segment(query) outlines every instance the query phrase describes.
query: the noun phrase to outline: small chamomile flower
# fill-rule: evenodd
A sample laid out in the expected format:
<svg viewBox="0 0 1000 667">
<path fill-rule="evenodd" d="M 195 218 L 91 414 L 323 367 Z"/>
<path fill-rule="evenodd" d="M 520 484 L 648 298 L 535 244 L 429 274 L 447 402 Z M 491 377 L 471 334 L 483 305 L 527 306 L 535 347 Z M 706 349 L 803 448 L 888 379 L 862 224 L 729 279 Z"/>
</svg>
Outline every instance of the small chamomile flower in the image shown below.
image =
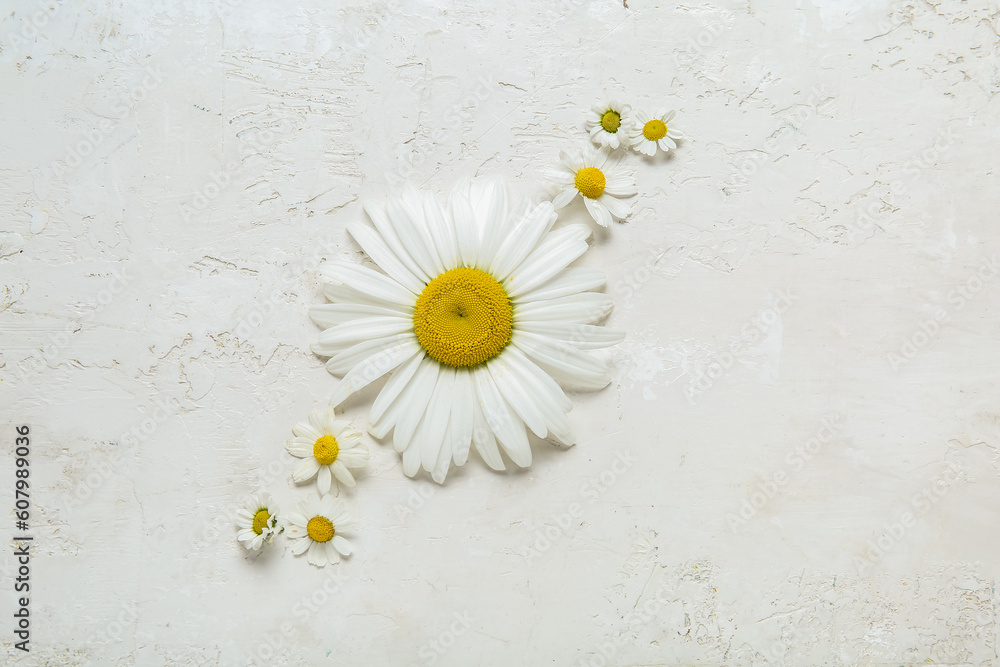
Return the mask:
<svg viewBox="0 0 1000 667">
<path fill-rule="evenodd" d="M 278 507 L 267 492 L 250 495 L 245 506 L 237 511 L 237 519 L 236 523 L 239 529 L 237 538 L 247 550 L 258 551 L 265 542 L 272 542 L 275 536 L 280 530 L 277 524 Z"/>
<path fill-rule="evenodd" d="M 305 460 L 292 472 L 292 479 L 298 484 L 316 477 L 318 491 L 322 494 L 330 493 L 333 476 L 342 484 L 349 487 L 355 486 L 355 480 L 349 469 L 363 468 L 369 460 L 369 452 L 362 440 L 361 432 L 352 428 L 348 421 L 337 419 L 332 407 L 325 410 L 314 410 L 309 413 L 309 420 L 295 425 L 292 430 L 294 437 L 285 442 L 287 451 L 294 456 Z"/>
<path fill-rule="evenodd" d="M 587 127 L 592 141 L 596 144 L 613 149 L 617 149 L 622 145 L 627 143 L 628 130 L 630 129 L 630 105 L 623 104 L 618 100 L 612 100 L 606 103 L 594 105 L 588 114 L 587 121 Z"/>
<path fill-rule="evenodd" d="M 669 125 L 675 115 L 674 111 L 659 110 L 656 114 L 651 116 L 640 110 L 635 110 L 634 116 L 635 121 L 628 133 L 629 142 L 634 150 L 649 156 L 655 155 L 658 146 L 665 153 L 677 148 L 676 140 L 685 138 L 682 134 Z"/>
<path fill-rule="evenodd" d="M 339 562 L 341 556 L 349 556 L 353 549 L 341 533 L 354 531 L 356 525 L 344 502 L 338 498 L 328 494 L 321 497 L 314 496 L 300 503 L 299 512 L 286 515 L 282 520 L 288 524 L 287 535 L 293 542 L 291 549 L 295 556 L 308 552 L 307 559 L 310 564 L 321 567 L 329 563 L 334 564 Z"/>
<path fill-rule="evenodd" d="M 561 168 L 547 171 L 547 176 L 563 190 L 553 200 L 553 206 L 557 209 L 563 208 L 579 193 L 594 220 L 603 227 L 608 227 L 613 218 L 621 220 L 627 217 L 631 211 L 631 202 L 622 201 L 637 194 L 636 183 L 632 172 L 620 166 L 620 157 L 612 157 L 607 149 L 595 150 L 588 146 L 581 152 L 573 155 L 560 152 Z"/>
</svg>

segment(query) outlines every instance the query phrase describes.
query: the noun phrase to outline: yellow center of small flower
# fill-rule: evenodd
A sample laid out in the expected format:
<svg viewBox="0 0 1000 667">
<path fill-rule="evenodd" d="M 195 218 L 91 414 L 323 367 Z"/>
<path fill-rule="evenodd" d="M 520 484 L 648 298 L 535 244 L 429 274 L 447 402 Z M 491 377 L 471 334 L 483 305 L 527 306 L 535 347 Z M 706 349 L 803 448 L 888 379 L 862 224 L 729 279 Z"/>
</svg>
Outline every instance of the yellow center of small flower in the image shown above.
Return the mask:
<svg viewBox="0 0 1000 667">
<path fill-rule="evenodd" d="M 457 367 L 469 367 L 485 362 L 499 353 L 510 341 L 512 328 L 513 312 L 509 297 L 499 282 L 489 274 L 478 269 L 462 267 L 449 270 L 439 275 L 428 283 L 419 296 L 414 309 L 414 330 L 419 343 L 432 359 L 442 364 Z"/>
<path fill-rule="evenodd" d="M 586 167 L 577 171 L 575 178 L 575 186 L 583 196 L 592 199 L 598 199 L 603 193 L 606 186 L 606 178 L 603 172 L 599 169 L 592 167 Z"/>
<path fill-rule="evenodd" d="M 602 115 L 601 122 L 602 128 L 609 133 L 616 133 L 620 127 L 621 119 L 620 114 L 613 110 L 608 110 Z"/>
<path fill-rule="evenodd" d="M 264 529 L 268 527 L 270 516 L 268 509 L 264 508 L 258 510 L 254 516 L 253 521 L 252 529 L 255 534 L 259 535 L 263 533 Z"/>
<path fill-rule="evenodd" d="M 657 141 L 665 136 L 666 136 L 668 130 L 666 124 L 661 120 L 657 119 L 653 119 L 644 124 L 643 130 L 643 134 L 646 139 L 652 141 Z"/>
<path fill-rule="evenodd" d="M 335 534 L 335 530 L 331 521 L 325 517 L 319 516 L 315 516 L 308 521 L 307 528 L 308 535 L 315 541 L 323 543 L 331 540 Z"/>
<path fill-rule="evenodd" d="M 324 435 L 316 440 L 313 448 L 314 456 L 321 465 L 328 465 L 333 463 L 337 459 L 339 452 L 339 446 L 335 437 L 331 435 Z"/>
</svg>

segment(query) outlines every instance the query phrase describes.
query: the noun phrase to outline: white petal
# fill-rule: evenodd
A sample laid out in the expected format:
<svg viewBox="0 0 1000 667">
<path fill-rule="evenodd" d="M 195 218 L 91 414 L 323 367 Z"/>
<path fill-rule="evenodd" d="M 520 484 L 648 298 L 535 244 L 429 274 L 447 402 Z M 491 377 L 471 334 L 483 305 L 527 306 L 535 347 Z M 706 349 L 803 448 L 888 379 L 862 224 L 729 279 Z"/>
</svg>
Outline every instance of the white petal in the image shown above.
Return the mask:
<svg viewBox="0 0 1000 667">
<path fill-rule="evenodd" d="M 428 473 L 433 471 L 441 450 L 451 411 L 451 405 L 455 388 L 455 368 L 448 366 L 442 366 L 438 376 L 437 382 L 426 411 L 419 431 L 412 444 L 420 449 L 422 466 Z"/>
<path fill-rule="evenodd" d="M 595 150 L 588 146 L 587 148 L 589 152 L 587 156 L 590 165 L 595 167 L 606 173 L 616 166 L 619 160 L 611 158 L 612 154 L 607 148 L 602 148 Z M 611 167 L 607 166 L 610 159 Z"/>
<path fill-rule="evenodd" d="M 495 470 L 504 470 L 505 466 L 498 449 L 494 432 L 489 426 L 483 413 L 478 395 L 474 394 L 473 413 L 473 441 L 480 456 L 489 467 Z"/>
<path fill-rule="evenodd" d="M 411 272 L 406 266 L 390 249 L 378 232 L 371 228 L 360 223 L 352 223 L 347 226 L 348 231 L 369 257 L 390 277 L 417 296 L 422 290 L 425 284 Z"/>
<path fill-rule="evenodd" d="M 313 429 L 322 434 L 327 434 L 326 429 L 326 410 L 322 409 L 314 409 L 309 411 L 308 417 L 310 425 Z"/>
<path fill-rule="evenodd" d="M 457 369 L 455 381 L 456 386 L 451 418 L 452 432 L 454 439 L 452 450 L 453 460 L 458 467 L 464 465 L 468 457 L 474 429 L 474 419 L 473 410 L 475 402 L 475 393 L 471 375 L 467 368 Z"/>
<path fill-rule="evenodd" d="M 506 237 L 513 221 L 518 220 L 521 212 L 527 210 L 527 201 L 517 196 L 511 201 L 508 196 L 507 188 L 500 184 L 494 184 L 492 188 L 492 195 L 488 200 L 488 210 L 485 215 L 481 238 L 481 243 L 478 254 L 476 267 L 484 270 L 488 268 L 495 257 L 500 245 Z M 487 195 L 483 195 L 483 202 L 487 201 Z"/>
<path fill-rule="evenodd" d="M 518 327 L 520 331 L 534 333 L 572 344 L 581 349 L 597 349 L 611 346 L 620 343 L 625 337 L 623 332 L 604 327 L 566 322 L 522 322 Z"/>
<path fill-rule="evenodd" d="M 347 508 L 346 503 L 337 496 L 328 494 L 321 496 L 319 510 L 322 515 L 326 517 L 334 523 L 336 528 L 337 519 L 342 515 L 347 512 Z"/>
<path fill-rule="evenodd" d="M 606 387 L 610 380 L 603 365 L 588 355 L 569 344 L 528 332 L 518 331 L 512 338 L 512 343 L 561 384 L 577 388 L 594 390 Z"/>
<path fill-rule="evenodd" d="M 435 196 L 428 192 L 423 192 L 422 196 L 425 218 L 427 222 L 430 234 L 430 240 L 434 245 L 437 254 L 446 270 L 457 266 L 459 262 L 458 244 L 455 235 L 455 229 L 447 218 L 440 204 Z"/>
<path fill-rule="evenodd" d="M 443 484 L 449 471 L 453 455 L 455 441 L 453 429 L 454 425 L 453 420 L 449 418 L 443 438 L 442 446 L 439 449 L 437 458 L 430 472 L 432 479 L 439 484 Z"/>
<path fill-rule="evenodd" d="M 461 263 L 466 266 L 475 266 L 477 260 L 480 240 L 479 236 L 480 230 L 479 224 L 476 219 L 476 215 L 471 203 L 465 194 L 453 191 L 449 201 L 450 213 L 455 230 Z"/>
<path fill-rule="evenodd" d="M 286 449 L 288 453 L 298 458 L 303 458 L 312 455 L 313 450 L 311 445 L 306 445 L 300 442 L 296 442 L 295 439 L 290 439 L 286 441 Z"/>
<path fill-rule="evenodd" d="M 294 425 L 292 429 L 294 435 L 310 442 L 313 442 L 324 434 L 320 432 L 310 424 L 303 422 Z"/>
<path fill-rule="evenodd" d="M 349 396 L 363 388 L 418 354 L 421 349 L 419 344 L 413 337 L 395 346 L 382 349 L 376 354 L 357 364 L 351 371 L 346 374 L 331 399 L 331 404 L 338 405 Z"/>
<path fill-rule="evenodd" d="M 584 198 L 586 207 L 595 221 L 603 227 L 608 228 L 612 221 L 612 217 L 608 209 L 598 199 Z"/>
<path fill-rule="evenodd" d="M 326 370 L 335 376 L 342 376 L 360 363 L 381 353 L 385 350 L 391 349 L 409 341 L 417 345 L 414 333 L 405 332 L 398 334 L 379 337 L 369 340 L 364 340 L 349 347 L 342 349 L 331 356 L 326 363 Z"/>
<path fill-rule="evenodd" d="M 322 516 L 327 518 L 333 520 L 332 514 L 338 500 L 338 496 L 330 493 L 311 496 L 312 506 L 309 514 L 316 516 Z"/>
<path fill-rule="evenodd" d="M 520 385 L 512 371 L 503 359 L 505 355 L 501 354 L 490 359 L 486 364 L 488 370 L 503 398 L 532 432 L 538 437 L 544 439 L 547 435 L 547 428 L 544 416 L 538 408 L 532 401 L 527 388 Z"/>
<path fill-rule="evenodd" d="M 328 561 L 325 544 L 314 541 L 309 547 L 307 557 L 309 563 L 315 566 L 321 567 L 325 566 Z"/>
<path fill-rule="evenodd" d="M 440 274 L 441 272 L 436 254 L 431 251 L 426 229 L 422 222 L 418 223 L 415 213 L 400 199 L 392 197 L 386 201 L 386 211 L 394 229 L 398 235 L 400 241 L 423 273 L 432 278 Z"/>
<path fill-rule="evenodd" d="M 308 537 L 303 537 L 293 544 L 291 548 L 292 553 L 297 556 L 303 553 L 314 543 L 312 539 Z"/>
<path fill-rule="evenodd" d="M 298 483 L 304 482 L 312 478 L 317 473 L 321 466 L 315 458 L 309 457 L 311 458 L 306 459 L 298 466 L 294 470 L 292 474 L 292 479 Z"/>
<path fill-rule="evenodd" d="M 310 307 L 308 313 L 313 322 L 323 328 L 327 328 L 356 320 L 379 316 L 399 316 L 401 311 L 392 309 L 386 307 L 355 303 L 331 303 Z"/>
<path fill-rule="evenodd" d="M 349 533 L 355 531 L 357 527 L 357 522 L 353 515 L 346 504 L 338 498 L 334 498 L 338 503 L 337 507 L 330 513 L 330 518 L 334 525 L 336 530 L 341 533 Z"/>
<path fill-rule="evenodd" d="M 568 169 L 562 166 L 555 167 L 551 166 L 546 166 L 539 170 L 545 179 L 563 187 L 570 186 L 572 189 L 575 194 L 575 172 Z"/>
<path fill-rule="evenodd" d="M 424 355 L 418 369 L 412 380 L 408 383 L 404 392 L 399 398 L 401 405 L 401 412 L 394 429 L 393 444 L 397 452 L 402 452 L 406 450 L 423 415 L 438 379 L 440 364 Z"/>
<path fill-rule="evenodd" d="M 617 219 L 625 219 L 631 212 L 631 202 L 626 202 L 611 196 L 605 195 L 597 201 L 606 208 L 611 216 Z"/>
<path fill-rule="evenodd" d="M 375 203 L 365 202 L 364 209 L 388 246 L 392 249 L 394 253 L 417 278 L 424 282 L 428 282 L 431 278 L 418 264 L 413 258 L 400 239 L 397 232 L 389 220 L 384 209 Z"/>
<path fill-rule="evenodd" d="M 329 467 L 333 474 L 340 483 L 350 488 L 352 488 L 357 484 L 353 476 L 350 472 L 340 461 L 337 461 Z"/>
<path fill-rule="evenodd" d="M 354 289 L 365 293 L 377 299 L 404 306 L 412 306 L 415 300 L 415 295 L 399 283 L 385 275 L 357 264 L 336 260 L 332 260 L 322 263 L 319 270 L 322 277 L 331 282 L 344 284 Z"/>
<path fill-rule="evenodd" d="M 334 538 L 324 544 L 324 548 L 327 561 L 332 564 L 337 564 L 340 560 L 340 554 L 335 545 L 334 541 L 336 537 L 335 535 Z"/>
<path fill-rule="evenodd" d="M 531 462 L 531 452 L 524 426 L 520 419 L 511 413 L 494 382 L 490 372 L 481 364 L 473 369 L 473 378 L 482 412 L 489 426 L 512 461 L 520 467 L 529 467 Z"/>
<path fill-rule="evenodd" d="M 329 465 L 320 465 L 317 477 L 317 488 L 320 494 L 326 494 L 330 492 L 332 481 L 331 471 Z"/>
<path fill-rule="evenodd" d="M 573 173 L 586 166 L 590 166 L 584 154 L 585 153 L 578 152 L 570 154 L 560 150 L 560 161 Z M 595 152 L 591 150 L 587 153 L 591 155 Z"/>
<path fill-rule="evenodd" d="M 668 135 L 661 138 L 658 142 L 659 148 L 665 152 L 677 148 L 677 145 L 671 137 Z"/>
<path fill-rule="evenodd" d="M 338 437 L 338 442 L 341 435 L 352 431 L 350 421 L 343 419 L 337 419 L 335 412 L 335 407 L 332 403 L 325 414 L 324 426 L 325 432 Z"/>
<path fill-rule="evenodd" d="M 540 240 L 551 228 L 557 217 L 550 202 L 543 202 L 530 211 L 522 220 L 518 221 L 510 233 L 501 245 L 490 267 L 490 273 L 502 282 L 518 267 L 538 244 Z"/>
<path fill-rule="evenodd" d="M 620 174 L 624 171 L 620 167 L 624 153 L 616 152 L 610 152 L 606 151 L 606 160 L 603 168 L 606 179 L 612 175 Z"/>
<path fill-rule="evenodd" d="M 402 317 L 373 317 L 326 329 L 320 333 L 317 341 L 310 346 L 314 353 L 321 356 L 333 356 L 339 352 L 359 343 L 413 331 L 413 320 Z"/>
<path fill-rule="evenodd" d="M 617 197 L 630 197 L 636 195 L 638 191 L 634 177 L 626 174 L 617 174 L 608 178 L 605 189 L 605 194 Z"/>
<path fill-rule="evenodd" d="M 478 178 L 473 181 L 467 179 L 461 180 L 456 187 L 461 186 L 466 187 L 461 191 L 467 194 L 472 205 L 476 212 L 477 220 L 483 223 L 482 229 L 485 231 L 487 221 L 493 218 L 502 220 L 506 214 L 506 189 L 498 179 L 492 178 Z"/>
<path fill-rule="evenodd" d="M 344 556 L 350 556 L 353 550 L 349 542 L 341 536 L 335 535 L 331 542 L 340 554 Z"/>
<path fill-rule="evenodd" d="M 346 420 L 338 420 L 332 421 L 332 433 L 337 437 L 341 452 L 355 443 L 359 442 L 362 436 L 361 431 L 354 429 L 352 424 Z"/>
<path fill-rule="evenodd" d="M 590 290 L 603 286 L 606 282 L 606 275 L 602 270 L 588 267 L 570 267 L 533 290 L 529 290 L 512 300 L 517 305 L 547 299 L 553 299 Z"/>
<path fill-rule="evenodd" d="M 543 242 L 537 246 L 520 266 L 505 280 L 503 285 L 508 294 L 514 298 L 544 283 L 566 267 L 570 263 L 582 255 L 589 248 L 586 240 L 590 235 L 590 230 L 586 225 L 575 224 L 566 226 L 549 233 Z"/>
<path fill-rule="evenodd" d="M 322 286 L 323 293 L 328 300 L 337 304 L 360 304 L 387 309 L 396 313 L 412 316 L 414 303 L 403 305 L 377 298 L 343 284 L 326 282 Z"/>
<path fill-rule="evenodd" d="M 338 458 L 338 462 L 343 464 L 346 468 L 361 468 L 365 466 L 369 460 L 370 454 L 366 446 L 360 445 L 348 448 L 342 446 Z"/>
<path fill-rule="evenodd" d="M 412 478 L 420 469 L 421 458 L 419 448 L 415 446 L 409 446 L 402 454 L 403 468 L 404 474 Z"/>
<path fill-rule="evenodd" d="M 376 424 L 380 422 L 385 414 L 387 409 L 392 405 L 415 373 L 424 355 L 419 353 L 400 369 L 393 373 L 372 405 L 369 417 L 370 424 Z"/>
<path fill-rule="evenodd" d="M 524 356 L 515 346 L 509 346 L 503 352 L 501 356 L 513 375 L 514 380 L 523 390 L 530 402 L 542 416 L 550 437 L 566 445 L 576 444 L 566 413 L 572 408 L 572 404 L 558 385 L 552 378 Z"/>
<path fill-rule="evenodd" d="M 573 406 L 572 402 L 565 394 L 557 382 L 529 359 L 515 346 L 510 346 L 503 351 L 503 359 L 517 376 L 519 381 L 526 386 L 530 385 L 537 388 L 546 394 L 548 400 L 562 412 L 569 412 Z"/>
<path fill-rule="evenodd" d="M 578 191 L 574 185 L 566 188 L 555 197 L 552 201 L 552 203 L 555 209 L 560 209 L 566 206 L 578 193 Z"/>
<path fill-rule="evenodd" d="M 442 260 L 437 248 L 436 231 L 432 227 L 424 211 L 424 195 L 429 194 L 418 190 L 411 184 L 407 183 L 402 189 L 400 194 L 403 208 L 411 213 L 411 218 L 414 228 L 423 240 L 426 248 L 427 254 L 438 274 L 445 271 L 449 268 Z"/>
<path fill-rule="evenodd" d="M 589 323 L 601 320 L 609 314 L 613 307 L 613 299 L 607 294 L 596 292 L 585 292 L 548 300 L 534 300 L 515 305 L 514 312 L 514 319 L 517 327 L 526 322 L 542 322 L 559 321 L 579 323 Z"/>
</svg>

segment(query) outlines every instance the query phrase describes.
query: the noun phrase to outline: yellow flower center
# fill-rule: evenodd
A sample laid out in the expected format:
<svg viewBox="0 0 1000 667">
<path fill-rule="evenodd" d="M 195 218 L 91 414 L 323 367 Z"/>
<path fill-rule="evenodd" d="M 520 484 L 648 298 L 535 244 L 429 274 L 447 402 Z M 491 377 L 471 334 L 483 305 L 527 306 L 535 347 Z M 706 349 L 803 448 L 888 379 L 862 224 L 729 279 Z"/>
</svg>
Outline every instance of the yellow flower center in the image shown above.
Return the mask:
<svg viewBox="0 0 1000 667">
<path fill-rule="evenodd" d="M 585 197 L 592 199 L 598 199 L 603 193 L 606 186 L 606 178 L 603 172 L 599 169 L 592 167 L 586 167 L 577 171 L 575 178 L 575 185 L 579 192 Z"/>
<path fill-rule="evenodd" d="M 309 520 L 307 527 L 307 531 L 310 538 L 317 542 L 328 542 L 335 536 L 335 530 L 331 521 L 325 517 L 321 516 L 315 516 Z"/>
<path fill-rule="evenodd" d="M 643 130 L 643 134 L 646 139 L 652 141 L 657 141 L 665 136 L 666 136 L 668 130 L 666 124 L 661 120 L 657 119 L 653 119 L 644 124 Z"/>
<path fill-rule="evenodd" d="M 315 441 L 313 450 L 314 456 L 321 465 L 328 465 L 333 463 L 337 459 L 339 452 L 339 446 L 335 437 L 331 435 L 323 435 Z"/>
<path fill-rule="evenodd" d="M 268 527 L 270 516 L 268 509 L 264 508 L 258 510 L 254 516 L 252 528 L 255 534 L 259 535 L 263 533 L 264 529 Z"/>
<path fill-rule="evenodd" d="M 419 343 L 432 359 L 442 364 L 457 367 L 469 367 L 485 362 L 499 353 L 510 341 L 512 328 L 513 312 L 509 297 L 499 282 L 489 274 L 478 269 L 461 267 L 449 270 L 439 275 L 428 283 L 419 296 L 414 309 L 414 330 Z"/>
<path fill-rule="evenodd" d="M 620 114 L 613 110 L 608 110 L 603 115 L 601 119 L 601 124 L 604 130 L 609 133 L 616 133 L 620 127 L 621 119 Z"/>
</svg>

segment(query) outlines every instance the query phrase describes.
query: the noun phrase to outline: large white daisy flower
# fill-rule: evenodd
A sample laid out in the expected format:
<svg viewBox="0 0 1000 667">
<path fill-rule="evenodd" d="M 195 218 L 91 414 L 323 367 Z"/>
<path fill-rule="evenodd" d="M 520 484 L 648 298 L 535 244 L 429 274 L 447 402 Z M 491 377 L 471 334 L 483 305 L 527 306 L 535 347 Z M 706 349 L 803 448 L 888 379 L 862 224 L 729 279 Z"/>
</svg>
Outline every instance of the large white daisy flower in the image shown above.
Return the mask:
<svg viewBox="0 0 1000 667">
<path fill-rule="evenodd" d="M 277 520 L 278 508 L 268 493 L 262 492 L 250 496 L 247 500 L 245 507 L 238 509 L 236 515 L 236 522 L 238 529 L 237 538 L 247 550 L 259 550 L 265 541 L 271 542 L 278 531 Z"/>
<path fill-rule="evenodd" d="M 342 536 L 342 532 L 351 532 L 356 528 L 356 524 L 343 501 L 331 495 L 324 495 L 320 497 L 312 497 L 299 504 L 299 513 L 291 513 L 282 518 L 288 524 L 287 535 L 293 541 L 291 549 L 293 554 L 297 556 L 308 551 L 307 559 L 310 564 L 321 567 L 329 563 L 334 564 L 339 562 L 341 556 L 350 556 L 352 548 L 348 541 Z"/>
<path fill-rule="evenodd" d="M 633 149 L 649 156 L 655 155 L 657 148 L 665 152 L 678 148 L 675 140 L 685 138 L 682 134 L 669 125 L 675 115 L 675 111 L 660 110 L 655 114 L 651 116 L 640 110 L 636 110 L 634 114 L 635 119 L 628 133 L 629 141 Z"/>
<path fill-rule="evenodd" d="M 332 406 L 326 410 L 314 410 L 309 413 L 309 421 L 296 424 L 292 429 L 294 437 L 286 441 L 286 450 L 295 457 L 306 459 L 292 473 L 293 480 L 298 483 L 304 482 L 316 477 L 318 490 L 321 495 L 330 492 L 333 477 L 348 487 L 355 487 L 355 481 L 349 469 L 363 468 L 369 460 L 369 452 L 362 440 L 362 433 L 352 428 L 350 422 L 337 419 Z"/>
<path fill-rule="evenodd" d="M 343 378 L 331 401 L 334 405 L 394 369 L 371 408 L 369 432 L 380 439 L 392 432 L 394 448 L 402 454 L 404 472 L 411 477 L 422 467 L 442 483 L 451 464 L 464 465 L 472 442 L 490 468 L 504 469 L 500 447 L 516 465 L 527 467 L 532 457 L 525 426 L 538 436 L 570 445 L 575 442 L 566 413 L 573 407 L 559 384 L 594 390 L 608 385 L 607 368 L 584 351 L 619 343 L 623 335 L 591 324 L 604 318 L 613 307 L 609 295 L 587 291 L 605 284 L 604 272 L 590 268 L 566 268 L 587 250 L 588 226 L 572 225 L 552 230 L 556 215 L 550 202 L 531 207 L 498 183 L 477 181 L 454 188 L 444 209 L 433 195 L 409 187 L 382 206 L 368 203 L 365 208 L 375 227 L 353 223 L 349 231 L 383 273 L 349 262 L 333 261 L 321 265 L 325 294 L 333 303 L 311 308 L 310 315 L 324 330 L 312 348 L 317 355 L 328 356 L 327 370 Z"/>
<path fill-rule="evenodd" d="M 594 220 L 602 226 L 608 227 L 613 218 L 624 219 L 631 211 L 631 203 L 621 199 L 633 197 L 638 192 L 633 174 L 620 166 L 620 157 L 611 155 L 607 149 L 595 150 L 588 146 L 576 155 L 560 152 L 561 168 L 546 170 L 546 175 L 563 190 L 553 199 L 555 209 L 561 209 L 579 194 Z"/>
<path fill-rule="evenodd" d="M 612 100 L 606 103 L 594 105 L 587 117 L 587 127 L 592 141 L 596 144 L 615 149 L 626 143 L 627 133 L 630 127 L 630 105 L 623 104 L 618 100 Z"/>
</svg>

